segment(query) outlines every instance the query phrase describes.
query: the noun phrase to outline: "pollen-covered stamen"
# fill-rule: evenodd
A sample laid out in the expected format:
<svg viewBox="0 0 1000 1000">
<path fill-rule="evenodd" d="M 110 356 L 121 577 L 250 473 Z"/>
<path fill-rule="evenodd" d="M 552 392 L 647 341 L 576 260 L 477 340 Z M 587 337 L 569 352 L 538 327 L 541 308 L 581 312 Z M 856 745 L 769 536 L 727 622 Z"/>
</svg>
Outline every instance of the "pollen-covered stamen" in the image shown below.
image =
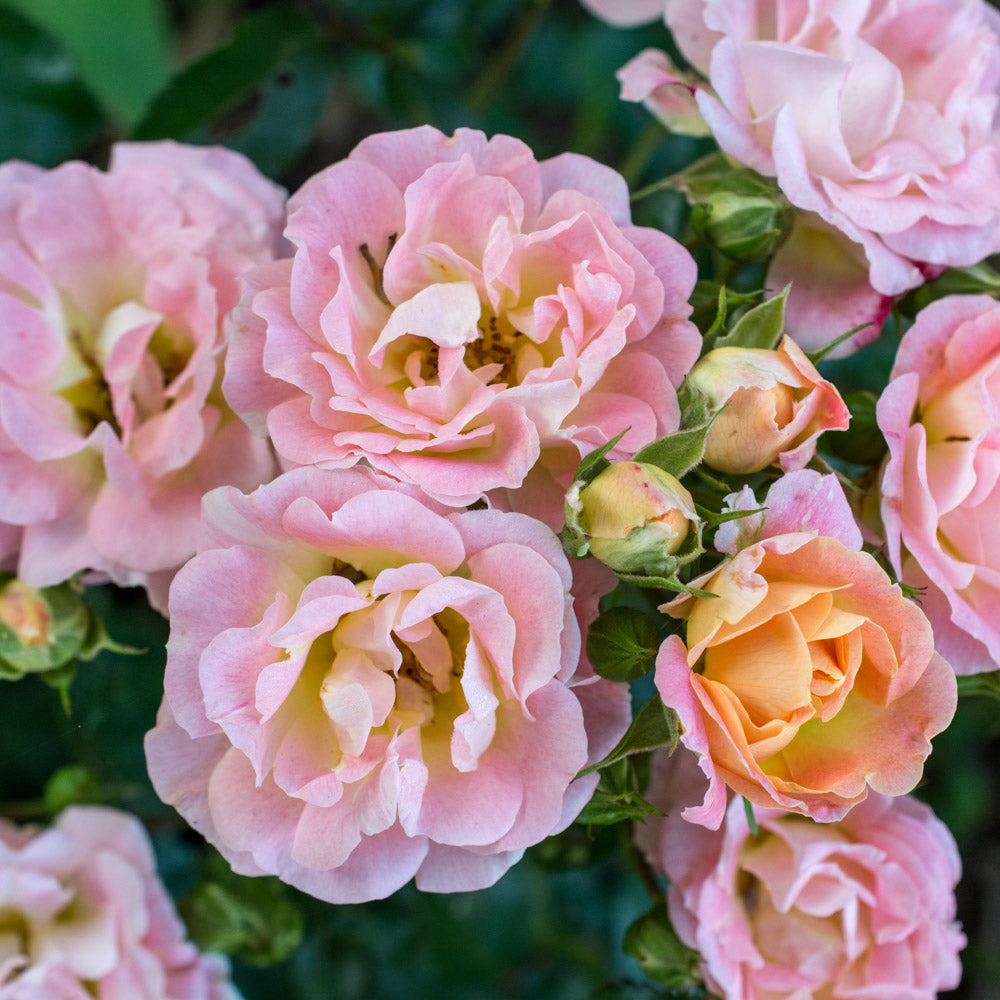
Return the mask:
<svg viewBox="0 0 1000 1000">
<path fill-rule="evenodd" d="M 516 361 L 519 342 L 526 339 L 507 322 L 494 315 L 484 315 L 478 324 L 481 336 L 466 347 L 465 354 L 466 363 L 473 371 L 492 365 L 500 365 L 499 370 L 488 379 L 490 384 L 503 383 L 510 384 L 516 380 Z"/>
<path fill-rule="evenodd" d="M 344 578 L 356 586 L 366 581 L 368 578 L 366 574 L 349 563 L 334 557 L 331 568 L 331 574 Z"/>
</svg>

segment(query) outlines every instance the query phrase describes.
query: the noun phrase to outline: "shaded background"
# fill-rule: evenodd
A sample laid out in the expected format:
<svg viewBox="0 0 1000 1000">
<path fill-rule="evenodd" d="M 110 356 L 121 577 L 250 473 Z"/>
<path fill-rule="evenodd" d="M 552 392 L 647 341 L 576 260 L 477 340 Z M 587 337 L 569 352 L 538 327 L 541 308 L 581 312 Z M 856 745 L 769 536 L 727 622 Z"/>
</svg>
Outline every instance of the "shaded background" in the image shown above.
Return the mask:
<svg viewBox="0 0 1000 1000">
<path fill-rule="evenodd" d="M 618 102 L 614 71 L 643 47 L 667 43 L 663 26 L 616 32 L 592 18 L 573 0 L 317 0 L 295 4 L 217 0 L 9 0 L 0 3 L 0 161 L 19 157 L 48 167 L 75 157 L 103 166 L 114 140 L 166 138 L 227 145 L 249 156 L 263 172 L 293 190 L 312 173 L 341 158 L 367 133 L 429 123 L 449 132 L 460 125 L 513 134 L 530 143 L 539 159 L 573 149 L 621 170 L 634 189 L 657 181 L 712 146 L 670 136 L 639 107 Z M 138 658 L 106 653 L 82 667 L 71 689 L 71 713 L 65 714 L 55 693 L 35 678 L 0 687 L 0 813 L 40 821 L 69 800 L 103 802 L 138 812 L 154 835 L 163 874 L 200 942 L 235 953 L 236 980 L 248 1000 L 423 1000 L 642 998 L 664 995 L 621 950 L 624 931 L 650 904 L 627 856 L 625 825 L 589 832 L 578 826 L 528 852 L 527 859 L 488 891 L 452 896 L 423 895 L 410 888 L 381 903 L 339 907 L 324 905 L 270 880 L 237 879 L 154 794 L 146 779 L 141 744 L 160 702 L 166 625 L 138 594 L 101 588 L 91 592 L 115 638 L 150 650 Z M 964 985 L 950 996 L 986 1000 L 1000 997 L 1000 839 L 995 810 L 1000 762 L 1000 703 L 983 695 L 962 698 L 956 722 L 938 740 L 920 793 L 953 829 L 967 870 L 959 891 L 960 914 L 970 938 Z M 838 372 L 838 382 L 881 389 L 893 357 L 889 340 Z M 686 221 L 681 197 L 665 193 L 636 203 L 636 220 L 680 233 Z"/>
</svg>

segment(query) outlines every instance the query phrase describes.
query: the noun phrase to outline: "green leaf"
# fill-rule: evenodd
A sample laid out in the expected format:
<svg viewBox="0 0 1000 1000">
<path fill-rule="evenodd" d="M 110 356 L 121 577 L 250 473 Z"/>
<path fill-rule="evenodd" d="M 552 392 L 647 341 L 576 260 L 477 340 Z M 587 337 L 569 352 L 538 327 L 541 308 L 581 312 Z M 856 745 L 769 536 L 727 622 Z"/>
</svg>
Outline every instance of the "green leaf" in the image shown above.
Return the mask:
<svg viewBox="0 0 1000 1000">
<path fill-rule="evenodd" d="M 67 764 L 56 770 L 45 784 L 43 792 L 43 800 L 47 809 L 54 814 L 75 803 L 92 803 L 101 801 L 100 783 L 93 771 L 84 765 L 76 764 Z"/>
<path fill-rule="evenodd" d="M 682 943 L 672 926 L 664 906 L 660 905 L 654 910 L 635 921 L 627 930 L 624 943 L 625 951 L 634 956 L 649 977 L 670 991 L 669 997 L 706 997 L 698 971 L 699 955 Z"/>
<path fill-rule="evenodd" d="M 639 791 L 639 780 L 630 760 L 622 758 L 602 770 L 598 784 L 590 800 L 576 819 L 578 823 L 588 826 L 606 826 L 625 821 L 641 820 L 652 814 L 662 815 L 660 810 L 646 801 Z"/>
<path fill-rule="evenodd" d="M 236 108 L 236 114 L 225 114 L 189 133 L 188 140 L 197 144 L 221 143 L 244 154 L 266 175 L 274 177 L 282 174 L 297 162 L 313 138 L 317 122 L 324 108 L 335 68 L 327 47 L 318 43 L 293 54 L 274 72 L 260 83 Z"/>
<path fill-rule="evenodd" d="M 606 826 L 621 822 L 638 821 L 658 811 L 648 803 L 637 793 L 632 794 L 615 792 L 604 789 L 599 786 L 590 800 L 578 816 L 576 822 L 588 826 Z"/>
<path fill-rule="evenodd" d="M 605 457 L 618 443 L 630 428 L 627 427 L 603 445 L 585 455 L 578 466 L 575 476 L 573 481 L 585 484 L 591 482 L 605 468 L 610 464 Z"/>
<path fill-rule="evenodd" d="M 662 589 L 680 593 L 686 593 L 696 597 L 715 599 L 718 595 L 692 587 L 682 582 L 675 576 L 669 577 L 639 574 L 631 574 L 617 573 L 618 579 L 644 589 Z"/>
<path fill-rule="evenodd" d="M 249 878 L 237 875 L 213 856 L 209 878 L 200 884 L 180 903 L 179 908 L 191 938 L 201 950 L 234 956 L 251 965 L 262 967 L 284 961 L 301 943 L 305 926 L 303 912 L 288 896 L 286 887 L 276 878 Z"/>
<path fill-rule="evenodd" d="M 166 15 L 163 0 L 3 0 L 6 5 L 55 37 L 75 59 L 82 79 L 112 117 L 127 125 L 135 124 L 168 77 Z"/>
<path fill-rule="evenodd" d="M 706 437 L 712 421 L 710 420 L 700 426 L 678 431 L 651 442 L 636 453 L 633 460 L 655 465 L 679 479 L 701 462 L 704 454 Z"/>
<path fill-rule="evenodd" d="M 584 456 L 577 469 L 573 483 L 565 495 L 564 510 L 565 525 L 561 533 L 561 542 L 566 553 L 572 558 L 583 558 L 589 554 L 589 538 L 581 522 L 583 506 L 580 496 L 581 491 L 611 464 L 605 457 L 615 446 L 630 428 L 626 428 L 608 442 Z"/>
<path fill-rule="evenodd" d="M 957 679 L 959 696 L 985 696 L 1000 701 L 1000 670 L 991 672 L 960 676 Z"/>
<path fill-rule="evenodd" d="M 318 29 L 313 21 L 293 9 L 281 6 L 264 8 L 245 17 L 234 27 L 230 41 L 199 59 L 177 75 L 156 99 L 133 133 L 136 139 L 154 139 L 166 137 L 187 137 L 198 128 L 214 122 L 224 130 L 227 122 L 219 122 L 221 115 L 253 112 L 254 108 L 236 107 L 243 99 L 260 100 L 254 91 L 286 62 L 312 42 Z"/>
<path fill-rule="evenodd" d="M 969 267 L 957 268 L 949 268 L 936 278 L 923 284 L 905 297 L 900 304 L 906 315 L 914 315 L 932 302 L 947 295 L 958 294 L 986 294 L 996 297 L 1000 290 L 1000 273 L 990 264 L 984 261 Z"/>
<path fill-rule="evenodd" d="M 668 746 L 671 752 L 676 747 L 680 734 L 680 726 L 676 712 L 664 705 L 659 695 L 655 693 L 638 711 L 625 734 L 613 750 L 601 761 L 584 769 L 578 776 L 582 776 L 615 764 L 632 755 Z"/>
<path fill-rule="evenodd" d="M 817 365 L 829 356 L 836 348 L 859 332 L 874 324 L 872 321 L 867 321 L 854 327 L 839 335 L 819 348 L 814 350 L 805 352 L 810 361 L 815 365 Z"/>
<path fill-rule="evenodd" d="M 587 655 L 598 674 L 610 680 L 628 682 L 645 675 L 653 666 L 660 643 L 660 637 L 656 624 L 649 616 L 632 607 L 618 606 L 604 612 L 591 624 L 586 641 Z"/>
<path fill-rule="evenodd" d="M 101 130 L 104 120 L 100 109 L 80 78 L 72 58 L 48 33 L 18 15 L 0 8 L 0 160 L 22 159 L 46 166 L 53 166 L 73 156 Z"/>
<path fill-rule="evenodd" d="M 724 523 L 735 520 L 739 520 L 753 515 L 765 513 L 767 508 L 763 507 L 745 510 L 735 510 L 720 512 L 715 512 L 696 503 L 696 510 L 708 529 L 714 529 Z"/>
<path fill-rule="evenodd" d="M 780 340 L 784 323 L 784 310 L 790 286 L 786 286 L 779 295 L 763 302 L 747 311 L 728 334 L 717 338 L 713 347 L 737 347 L 759 349 L 775 349 Z"/>
</svg>

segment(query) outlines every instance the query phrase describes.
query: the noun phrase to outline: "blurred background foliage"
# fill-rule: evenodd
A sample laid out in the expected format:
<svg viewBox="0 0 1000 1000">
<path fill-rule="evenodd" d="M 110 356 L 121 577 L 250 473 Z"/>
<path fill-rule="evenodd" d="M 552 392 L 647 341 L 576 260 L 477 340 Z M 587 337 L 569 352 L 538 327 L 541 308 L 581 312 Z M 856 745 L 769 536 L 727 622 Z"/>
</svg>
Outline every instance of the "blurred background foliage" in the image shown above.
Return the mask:
<svg viewBox="0 0 1000 1000">
<path fill-rule="evenodd" d="M 662 179 L 712 146 L 668 135 L 638 106 L 619 103 L 614 71 L 641 48 L 667 42 L 663 26 L 616 32 L 593 19 L 573 0 L 93 0 L 0 0 L 0 160 L 19 158 L 50 167 L 76 157 L 103 166 L 115 140 L 171 138 L 194 143 L 221 143 L 245 153 L 266 174 L 293 190 L 312 173 L 341 158 L 366 134 L 431 122 L 448 133 L 460 125 L 517 135 L 542 158 L 574 149 L 621 170 L 634 190 Z M 145 773 L 141 742 L 160 704 L 166 625 L 139 594 L 98 587 L 88 592 L 115 640 L 147 651 L 137 657 L 106 651 L 81 667 L 71 686 L 68 715 L 57 693 L 34 677 L 0 687 L 0 812 L 14 819 L 44 821 L 69 801 L 96 801 L 135 811 L 153 832 L 163 874 L 198 941 L 233 955 L 236 979 L 247 1000 L 384 1000 L 645 998 L 665 995 L 621 949 L 625 931 L 651 904 L 630 862 L 625 825 L 589 831 L 579 826 L 539 846 L 491 890 L 437 897 L 408 889 L 383 902 L 337 908 L 319 903 L 275 882 L 235 877 L 152 791 Z M 1000 839 L 996 819 L 1000 714 L 996 697 L 972 693 L 962 699 L 955 724 L 939 738 L 920 792 L 954 831 L 967 872 L 959 889 L 960 912 L 970 938 L 964 984 L 953 997 L 997 998 L 1000 979 Z M 637 201 L 636 219 L 678 233 L 685 223 L 683 198 L 674 191 Z M 855 362 L 861 383 L 892 361 L 890 351 Z"/>
</svg>

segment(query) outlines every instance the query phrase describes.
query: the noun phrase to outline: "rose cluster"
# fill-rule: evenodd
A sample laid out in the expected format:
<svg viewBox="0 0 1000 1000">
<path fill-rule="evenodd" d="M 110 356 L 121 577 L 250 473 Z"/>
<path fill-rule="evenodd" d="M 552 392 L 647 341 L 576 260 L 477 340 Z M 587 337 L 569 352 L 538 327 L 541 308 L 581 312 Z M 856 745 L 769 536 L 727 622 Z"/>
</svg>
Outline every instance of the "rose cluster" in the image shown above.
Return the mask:
<svg viewBox="0 0 1000 1000">
<path fill-rule="evenodd" d="M 410 882 L 431 893 L 490 887 L 532 847 L 584 816 L 593 824 L 637 817 L 636 840 L 653 870 L 669 878 L 665 908 L 682 944 L 697 951 L 694 983 L 730 1000 L 926 1000 L 958 983 L 963 935 L 954 917 L 959 858 L 948 830 L 911 793 L 957 705 L 958 675 L 997 670 L 1000 658 L 1000 340 L 1000 306 L 988 295 L 940 295 L 896 322 L 902 337 L 878 400 L 824 358 L 864 347 L 908 289 L 1000 250 L 1000 17 L 979 0 L 828 3 L 799 0 L 583 0 L 617 26 L 663 17 L 688 68 L 646 50 L 620 71 L 623 89 L 679 133 L 713 135 L 722 151 L 673 179 L 691 203 L 690 243 L 733 263 L 699 285 L 695 256 L 671 234 L 633 223 L 627 184 L 614 170 L 572 152 L 539 162 L 519 138 L 426 126 L 370 136 L 288 197 L 235 152 L 162 143 L 116 145 L 107 171 L 73 162 L 49 171 L 16 162 L 0 166 L 0 669 L 46 671 L 93 646 L 96 621 L 73 602 L 79 579 L 141 586 L 170 623 L 162 705 L 144 748 L 153 788 L 242 875 L 270 875 L 333 904 L 382 899 Z M 76 808 L 40 834 L 0 828 L 0 998 L 217 1000 L 232 995 L 224 963 L 190 946 L 158 881 L 142 827 L 116 811 Z M 646 674 L 650 697 L 635 727 L 629 684 Z M 57 664 L 47 651 L 67 628 L 77 645 Z M 867 427 L 874 458 L 851 449 Z"/>
</svg>

